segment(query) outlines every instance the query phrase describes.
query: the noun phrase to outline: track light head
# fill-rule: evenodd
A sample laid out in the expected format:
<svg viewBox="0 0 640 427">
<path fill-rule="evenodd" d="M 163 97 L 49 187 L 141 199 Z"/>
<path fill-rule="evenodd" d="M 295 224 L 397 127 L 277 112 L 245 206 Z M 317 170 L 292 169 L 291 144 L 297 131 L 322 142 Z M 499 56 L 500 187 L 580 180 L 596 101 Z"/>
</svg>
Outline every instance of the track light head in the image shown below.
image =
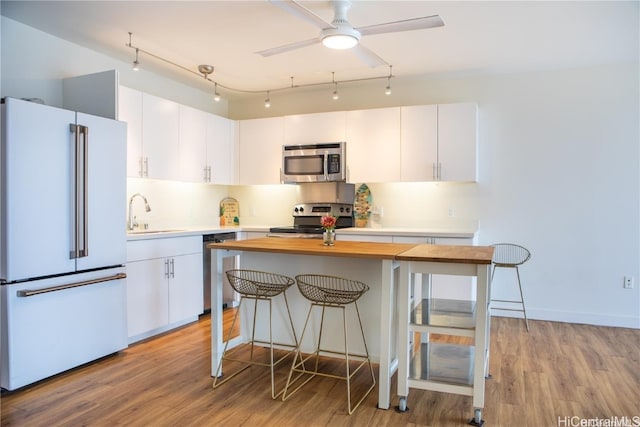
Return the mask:
<svg viewBox="0 0 640 427">
<path fill-rule="evenodd" d="M 132 65 L 132 69 L 135 71 L 139 71 L 140 67 L 139 58 L 139 50 L 140 49 L 136 48 L 136 56 L 134 61 Z"/>
<path fill-rule="evenodd" d="M 267 98 L 265 100 L 264 104 L 265 108 L 270 108 L 271 106 L 270 98 L 269 95 L 269 91 L 267 91 Z"/>
</svg>

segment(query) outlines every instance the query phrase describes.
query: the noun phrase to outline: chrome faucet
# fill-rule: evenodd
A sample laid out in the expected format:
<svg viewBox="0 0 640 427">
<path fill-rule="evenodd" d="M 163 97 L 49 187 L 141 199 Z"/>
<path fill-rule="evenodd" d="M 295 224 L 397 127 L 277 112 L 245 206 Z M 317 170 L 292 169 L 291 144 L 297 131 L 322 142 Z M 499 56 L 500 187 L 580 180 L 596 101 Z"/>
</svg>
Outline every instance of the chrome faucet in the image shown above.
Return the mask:
<svg viewBox="0 0 640 427">
<path fill-rule="evenodd" d="M 143 199 L 145 206 L 145 211 L 150 213 L 151 209 L 145 196 L 139 193 L 134 193 L 131 197 L 129 201 L 129 205 L 128 207 L 129 213 L 128 226 L 128 230 L 134 230 L 134 228 L 138 226 L 137 222 L 135 221 L 135 217 L 133 216 L 132 205 L 135 197 L 140 197 Z"/>
</svg>

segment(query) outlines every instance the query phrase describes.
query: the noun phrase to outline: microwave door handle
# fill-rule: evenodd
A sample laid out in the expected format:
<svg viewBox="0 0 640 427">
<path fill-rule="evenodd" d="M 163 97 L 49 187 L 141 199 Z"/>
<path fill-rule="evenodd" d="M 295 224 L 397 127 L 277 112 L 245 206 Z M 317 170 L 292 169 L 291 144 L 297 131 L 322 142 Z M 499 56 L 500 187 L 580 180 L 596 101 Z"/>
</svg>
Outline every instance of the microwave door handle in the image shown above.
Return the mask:
<svg viewBox="0 0 640 427">
<path fill-rule="evenodd" d="M 329 181 L 329 157 L 330 157 L 328 153 L 327 152 L 324 156 L 324 179 L 325 181 Z"/>
</svg>

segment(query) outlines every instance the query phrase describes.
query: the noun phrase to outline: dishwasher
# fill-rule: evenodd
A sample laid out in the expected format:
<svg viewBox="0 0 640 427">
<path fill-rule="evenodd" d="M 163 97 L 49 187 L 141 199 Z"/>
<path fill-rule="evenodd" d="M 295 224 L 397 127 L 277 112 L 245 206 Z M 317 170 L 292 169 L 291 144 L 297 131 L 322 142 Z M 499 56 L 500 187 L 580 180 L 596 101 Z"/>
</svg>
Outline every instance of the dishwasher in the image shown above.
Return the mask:
<svg viewBox="0 0 640 427">
<path fill-rule="evenodd" d="M 213 262 L 211 252 L 206 246 L 210 243 L 220 243 L 226 241 L 236 240 L 236 232 L 226 232 L 224 233 L 219 233 L 203 235 L 203 291 L 204 313 L 210 313 L 211 309 L 211 271 Z M 238 305 L 239 298 L 231 286 L 225 274 L 223 274 L 223 308 L 234 307 Z M 238 256 L 231 256 L 223 258 L 223 271 L 237 268 L 238 264 Z"/>
</svg>

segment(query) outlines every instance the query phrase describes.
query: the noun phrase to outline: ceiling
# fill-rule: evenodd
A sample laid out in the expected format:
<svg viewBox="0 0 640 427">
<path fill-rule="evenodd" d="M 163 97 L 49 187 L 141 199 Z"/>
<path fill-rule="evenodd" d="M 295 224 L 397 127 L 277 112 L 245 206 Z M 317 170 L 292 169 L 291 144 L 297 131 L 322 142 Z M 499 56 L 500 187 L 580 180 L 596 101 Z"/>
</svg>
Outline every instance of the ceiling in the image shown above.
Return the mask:
<svg viewBox="0 0 640 427">
<path fill-rule="evenodd" d="M 136 51 L 126 46 L 131 31 L 133 45 L 196 72 L 198 64 L 209 64 L 216 67 L 211 79 L 227 87 L 249 91 L 273 90 L 295 84 L 308 84 L 331 81 L 334 72 L 336 81 L 389 75 L 387 66 L 370 68 L 349 51 L 335 51 L 318 44 L 270 57 L 263 57 L 254 52 L 318 36 L 319 29 L 266 1 L 3 1 L 0 5 L 2 15 L 59 37 L 127 62 L 133 61 Z M 361 1 L 355 0 L 347 16 L 354 27 L 358 27 L 437 14 L 444 20 L 445 27 L 396 33 L 364 36 L 360 42 L 392 66 L 393 76 L 433 75 L 447 73 L 488 74 L 577 67 L 638 61 L 639 2 L 543 1 L 458 2 L 454 1 Z M 173 78 L 200 89 L 212 87 L 202 78 L 141 53 L 140 62 L 145 69 Z M 333 10 L 329 1 L 298 1 L 329 23 L 333 18 Z"/>
</svg>

